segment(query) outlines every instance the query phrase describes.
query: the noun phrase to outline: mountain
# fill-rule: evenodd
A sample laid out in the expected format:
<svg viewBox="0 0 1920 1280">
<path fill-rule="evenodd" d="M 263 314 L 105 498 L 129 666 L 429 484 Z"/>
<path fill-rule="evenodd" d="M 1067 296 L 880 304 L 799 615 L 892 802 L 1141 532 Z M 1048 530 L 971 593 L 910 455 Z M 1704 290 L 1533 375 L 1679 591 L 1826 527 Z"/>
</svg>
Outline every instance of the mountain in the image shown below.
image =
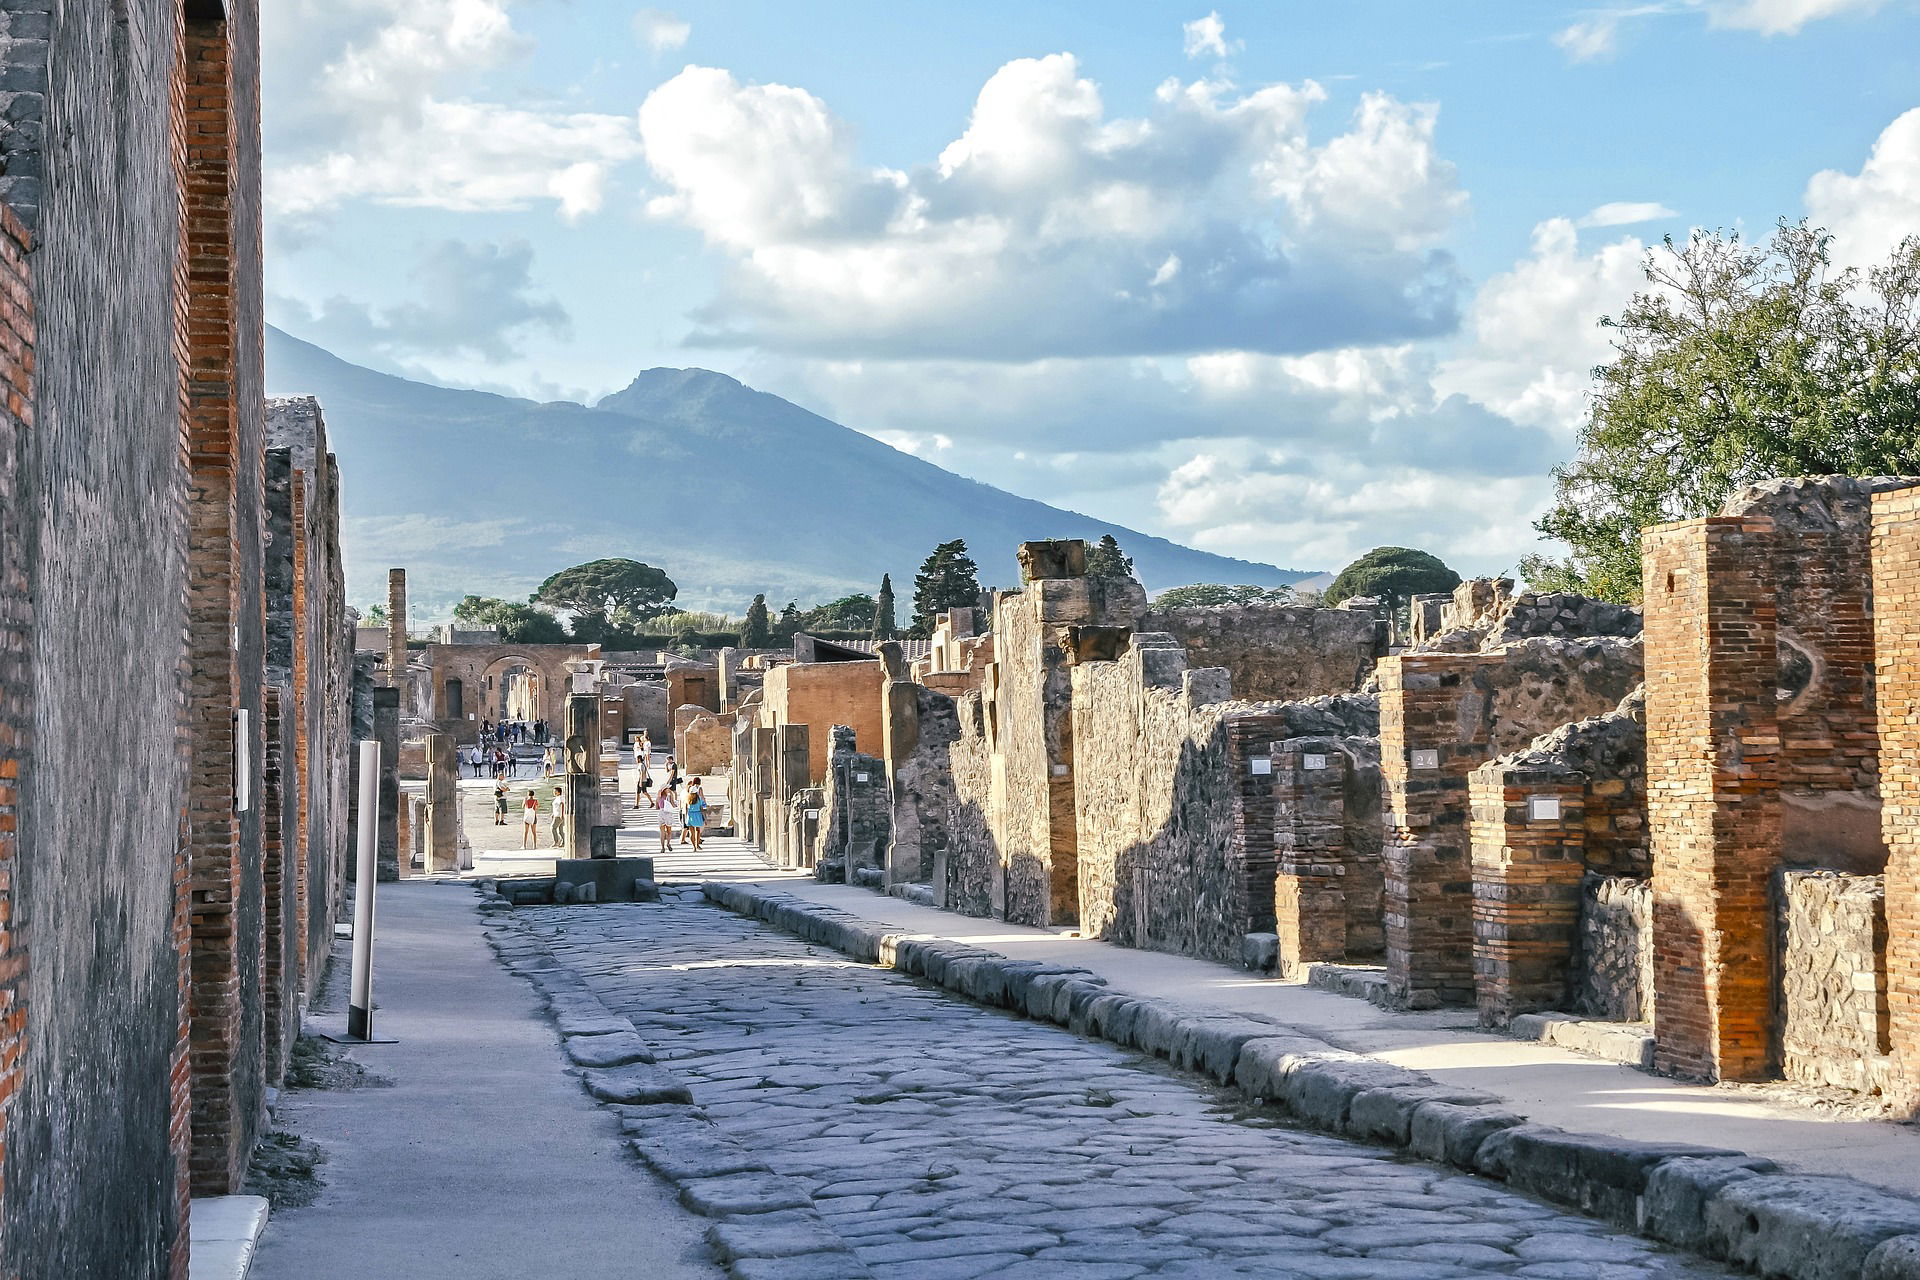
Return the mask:
<svg viewBox="0 0 1920 1280">
<path fill-rule="evenodd" d="M 523 600 L 551 572 L 599 556 L 628 556 L 665 568 L 679 586 L 681 605 L 738 613 L 762 590 L 776 609 L 790 599 L 804 605 L 878 587 L 882 572 L 892 573 L 904 620 L 916 567 L 938 542 L 964 537 L 987 586 L 1017 584 L 1015 545 L 1036 538 L 1115 535 L 1150 591 L 1191 582 L 1291 583 L 1308 574 L 1205 553 L 968 480 L 724 375 L 700 369 L 653 369 L 591 407 L 567 402 L 544 403 L 426 384 L 353 365 L 271 327 L 266 344 L 269 394 L 318 396 L 341 467 L 349 598 L 360 605 L 385 600 L 385 569 L 406 566 L 415 619 L 440 618 L 467 592 Z"/>
</svg>

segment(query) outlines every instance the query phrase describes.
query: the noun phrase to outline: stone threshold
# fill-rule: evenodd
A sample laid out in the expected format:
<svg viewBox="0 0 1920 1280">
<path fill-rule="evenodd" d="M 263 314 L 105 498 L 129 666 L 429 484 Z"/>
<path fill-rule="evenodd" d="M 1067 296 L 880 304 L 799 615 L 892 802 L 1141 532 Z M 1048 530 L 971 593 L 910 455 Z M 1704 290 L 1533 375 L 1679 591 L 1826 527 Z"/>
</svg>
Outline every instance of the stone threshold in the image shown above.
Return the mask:
<svg viewBox="0 0 1920 1280">
<path fill-rule="evenodd" d="M 1591 1057 L 1651 1072 L 1654 1064 L 1654 1034 L 1649 1024 L 1606 1021 L 1562 1012 L 1550 1011 L 1515 1016 L 1504 1033 L 1514 1038 L 1547 1043 Z M 1307 985 L 1330 993 L 1368 1001 L 1383 1008 L 1393 1009 L 1384 967 L 1320 963 L 1307 965 Z"/>
<path fill-rule="evenodd" d="M 188 1280 L 245 1280 L 270 1213 L 266 1197 L 248 1195 L 194 1197 L 190 1203 Z"/>
<path fill-rule="evenodd" d="M 1103 979 L 1078 966 L 1016 960 L 982 947 L 878 924 L 838 908 L 743 884 L 708 882 L 701 887 L 707 900 L 865 961 L 922 978 L 957 994 L 1159 1057 L 1238 1088 L 1251 1102 L 1280 1105 L 1299 1121 L 1327 1133 L 1382 1144 L 1489 1178 L 1669 1244 L 1783 1280 L 1920 1280 L 1920 1200 L 1843 1176 L 1784 1173 L 1773 1161 L 1732 1150 L 1574 1132 L 1530 1122 L 1493 1096 L 1441 1085 L 1422 1073 L 1339 1049 L 1274 1018 L 1202 1010 L 1111 989 Z"/>
<path fill-rule="evenodd" d="M 527 919 L 517 919 L 506 905 L 487 901 L 481 911 L 502 921 L 484 934 L 507 970 L 527 980 L 540 994 L 562 1040 L 562 1048 L 588 1095 L 618 1115 L 628 1151 L 675 1188 L 681 1205 L 713 1221 L 706 1240 L 732 1280 L 873 1280 L 872 1274 L 813 1206 L 811 1194 L 798 1182 L 781 1176 L 712 1121 L 681 1078 L 657 1064 L 654 1048 L 640 1037 L 630 1021 L 607 1007 L 577 971 L 558 960 Z"/>
</svg>

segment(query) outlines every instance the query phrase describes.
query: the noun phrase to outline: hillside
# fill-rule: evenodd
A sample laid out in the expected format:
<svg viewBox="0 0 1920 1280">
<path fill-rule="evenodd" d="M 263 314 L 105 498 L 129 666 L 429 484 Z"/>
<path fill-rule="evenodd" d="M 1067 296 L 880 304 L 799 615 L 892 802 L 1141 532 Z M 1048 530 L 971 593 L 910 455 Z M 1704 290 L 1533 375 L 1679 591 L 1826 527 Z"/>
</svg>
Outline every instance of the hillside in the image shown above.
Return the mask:
<svg viewBox="0 0 1920 1280">
<path fill-rule="evenodd" d="M 443 616 L 465 592 L 524 599 L 552 571 L 596 556 L 630 556 L 665 568 L 679 585 L 681 604 L 738 613 L 757 590 L 805 604 L 877 587 L 882 572 L 891 572 L 904 606 L 918 562 L 941 540 L 964 537 L 988 586 L 1018 583 L 1013 547 L 1023 539 L 1114 534 L 1150 590 L 1197 581 L 1288 583 L 1308 574 L 1212 555 L 974 482 L 720 374 L 698 369 L 654 369 L 592 407 L 566 402 L 543 403 L 416 382 L 353 365 L 269 327 L 267 353 L 269 394 L 318 396 L 341 464 L 350 599 L 366 604 L 383 598 L 386 568 L 407 566 L 416 621 Z"/>
</svg>

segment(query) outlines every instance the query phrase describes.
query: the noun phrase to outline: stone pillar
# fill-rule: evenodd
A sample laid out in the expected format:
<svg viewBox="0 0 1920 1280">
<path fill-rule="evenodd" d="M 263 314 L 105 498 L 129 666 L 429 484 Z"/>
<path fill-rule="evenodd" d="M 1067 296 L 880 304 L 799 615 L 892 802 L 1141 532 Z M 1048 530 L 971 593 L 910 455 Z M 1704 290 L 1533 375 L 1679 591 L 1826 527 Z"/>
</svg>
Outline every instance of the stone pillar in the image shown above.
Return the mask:
<svg viewBox="0 0 1920 1280">
<path fill-rule="evenodd" d="M 427 766 L 427 870 L 431 872 L 453 872 L 459 870 L 457 764 L 453 739 L 448 734 L 428 734 L 424 743 Z"/>
<path fill-rule="evenodd" d="M 1877 678 L 1876 683 L 1883 831 L 1887 847 L 1885 891 L 1888 1038 L 1895 1074 L 1889 1092 L 1899 1113 L 1909 1118 L 1920 1116 L 1920 489 L 1909 488 L 1875 496 L 1873 504 L 1872 564 Z"/>
<path fill-rule="evenodd" d="M 398 762 L 400 738 L 399 710 L 400 690 L 394 687 L 382 687 L 373 692 L 374 734 L 381 746 L 381 777 L 379 781 L 379 826 L 377 834 L 377 876 L 380 881 L 393 881 L 400 877 L 398 832 L 399 788 Z"/>
<path fill-rule="evenodd" d="M 1652 840 L 1656 992 L 1656 1068 L 1676 1074 L 1717 1080 L 1758 1079 L 1769 1074 L 1773 992 L 1770 878 L 1778 858 L 1782 822 L 1777 787 L 1778 752 L 1776 593 L 1768 565 L 1775 550 L 1772 521 L 1751 517 L 1712 517 L 1648 529 L 1643 538 L 1649 823 Z"/>
<path fill-rule="evenodd" d="M 411 878 L 413 871 L 414 807 L 415 797 L 403 793 L 399 798 L 396 813 L 396 878 L 401 879 Z"/>
<path fill-rule="evenodd" d="M 784 815 L 775 813 L 775 764 L 778 754 L 776 729 L 769 727 L 755 727 L 752 732 L 752 767 L 755 790 L 750 799 L 753 812 L 754 840 L 763 851 L 772 852 L 775 843 L 774 832 L 785 823 Z"/>
<path fill-rule="evenodd" d="M 405 688 L 408 660 L 407 637 L 407 599 L 406 570 L 399 568 L 389 569 L 388 584 L 388 632 L 386 685 L 398 688 Z"/>
<path fill-rule="evenodd" d="M 801 724 L 782 724 L 776 730 L 775 777 L 774 799 L 784 816 L 792 796 L 810 786 L 810 739 L 809 726 Z M 810 847 L 810 842 L 795 835 L 796 828 L 790 823 L 784 823 L 778 842 L 777 859 L 783 866 L 796 866 L 802 863 L 801 850 Z"/>
<path fill-rule="evenodd" d="M 1343 961 L 1347 954 L 1347 847 L 1345 794 L 1348 760 L 1332 740 L 1301 738 L 1275 745 L 1272 755 L 1276 860 L 1274 899 L 1277 939 L 1277 971 L 1282 978 L 1299 977 L 1309 963 Z"/>
<path fill-rule="evenodd" d="M 1584 872 L 1585 779 L 1576 772 L 1551 766 L 1533 769 L 1496 761 L 1475 770 L 1470 778 L 1473 881 L 1474 966 L 1480 1022 L 1487 1027 L 1505 1028 L 1515 1014 L 1565 1008 L 1580 922 L 1582 881 Z"/>
<path fill-rule="evenodd" d="M 566 774 L 567 802 L 566 847 L 564 852 L 556 851 L 556 856 L 582 858 L 591 857 L 591 829 L 599 820 L 599 696 L 591 692 L 576 692 L 569 695 L 566 706 Z"/>
<path fill-rule="evenodd" d="M 1471 1003 L 1476 997 L 1472 967 L 1472 885 L 1467 774 L 1489 757 L 1486 741 L 1462 741 L 1460 701 L 1476 668 L 1495 659 L 1469 654 L 1424 654 L 1389 657 L 1379 662 L 1385 926 L 1389 994 L 1396 1003 L 1416 1009 Z"/>
</svg>

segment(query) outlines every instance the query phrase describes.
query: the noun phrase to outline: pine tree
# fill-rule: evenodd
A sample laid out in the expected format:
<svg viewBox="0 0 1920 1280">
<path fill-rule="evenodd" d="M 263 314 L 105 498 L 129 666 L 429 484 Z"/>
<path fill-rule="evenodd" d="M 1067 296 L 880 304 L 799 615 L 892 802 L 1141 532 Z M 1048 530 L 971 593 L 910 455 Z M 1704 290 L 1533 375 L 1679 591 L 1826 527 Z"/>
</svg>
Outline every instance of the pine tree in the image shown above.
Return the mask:
<svg viewBox="0 0 1920 1280">
<path fill-rule="evenodd" d="M 747 610 L 741 636 L 741 645 L 745 648 L 771 648 L 773 638 L 765 594 L 756 595 Z"/>
<path fill-rule="evenodd" d="M 1087 553 L 1087 571 L 1089 577 L 1104 579 L 1124 579 L 1132 577 L 1133 559 L 1124 555 L 1113 534 L 1103 536 Z"/>
<path fill-rule="evenodd" d="M 795 601 L 789 601 L 783 608 L 773 630 L 775 640 L 783 644 L 789 642 L 802 629 L 803 623 L 800 611 Z"/>
<path fill-rule="evenodd" d="M 889 575 L 884 574 L 876 601 L 871 636 L 875 642 L 898 638 L 899 631 L 896 621 L 896 610 L 894 593 Z"/>
<path fill-rule="evenodd" d="M 937 614 L 948 609 L 977 606 L 980 592 L 977 576 L 977 567 L 968 555 L 965 541 L 958 539 L 938 545 L 916 575 L 914 585 L 912 634 L 923 637 L 932 635 Z"/>
</svg>

